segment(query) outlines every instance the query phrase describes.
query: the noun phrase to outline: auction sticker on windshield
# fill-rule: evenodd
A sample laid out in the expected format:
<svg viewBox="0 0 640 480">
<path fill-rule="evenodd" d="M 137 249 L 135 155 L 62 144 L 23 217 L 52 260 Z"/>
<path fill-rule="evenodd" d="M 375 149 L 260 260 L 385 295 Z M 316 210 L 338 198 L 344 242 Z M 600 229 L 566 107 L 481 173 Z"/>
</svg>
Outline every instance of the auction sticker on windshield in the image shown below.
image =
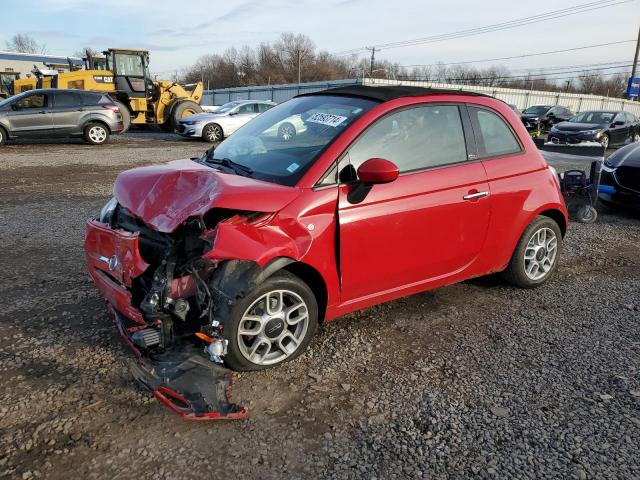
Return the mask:
<svg viewBox="0 0 640 480">
<path fill-rule="evenodd" d="M 346 120 L 348 117 L 338 115 L 316 112 L 307 119 L 307 122 L 310 122 L 329 126 L 336 127 Z"/>
</svg>

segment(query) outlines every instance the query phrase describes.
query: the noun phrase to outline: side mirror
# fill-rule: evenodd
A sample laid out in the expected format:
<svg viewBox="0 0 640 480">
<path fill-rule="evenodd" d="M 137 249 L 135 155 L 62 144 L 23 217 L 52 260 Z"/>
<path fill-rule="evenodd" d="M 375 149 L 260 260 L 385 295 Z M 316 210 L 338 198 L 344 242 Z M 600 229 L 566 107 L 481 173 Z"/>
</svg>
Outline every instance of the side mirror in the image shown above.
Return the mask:
<svg viewBox="0 0 640 480">
<path fill-rule="evenodd" d="M 233 116 L 238 114 L 240 112 L 236 111 L 231 111 L 230 113 L 229 111 L 229 116 Z"/>
<path fill-rule="evenodd" d="M 614 122 L 613 121 L 612 127 L 622 126 L 625 125 L 625 122 L 621 120 L 619 120 Z"/>
<path fill-rule="evenodd" d="M 357 174 L 359 181 L 349 192 L 346 199 L 353 204 L 361 203 L 366 197 L 368 193 L 375 184 L 381 184 L 393 182 L 399 175 L 398 167 L 393 163 L 385 159 L 379 158 L 373 158 L 366 161 L 359 166 L 357 170 Z"/>
<path fill-rule="evenodd" d="M 366 161 L 359 166 L 357 170 L 357 174 L 360 182 L 369 185 L 389 183 L 397 179 L 399 175 L 398 167 L 390 161 L 380 158 L 373 158 Z"/>
</svg>

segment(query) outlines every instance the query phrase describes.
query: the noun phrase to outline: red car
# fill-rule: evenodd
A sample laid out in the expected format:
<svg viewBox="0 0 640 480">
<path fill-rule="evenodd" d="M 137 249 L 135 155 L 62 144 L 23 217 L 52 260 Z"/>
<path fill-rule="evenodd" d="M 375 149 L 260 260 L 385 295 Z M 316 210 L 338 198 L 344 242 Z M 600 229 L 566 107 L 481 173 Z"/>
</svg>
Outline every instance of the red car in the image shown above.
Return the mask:
<svg viewBox="0 0 640 480">
<path fill-rule="evenodd" d="M 90 275 L 118 318 L 121 331 L 143 356 L 185 344 L 205 347 L 211 358 L 238 370 L 257 370 L 297 357 L 307 347 L 319 323 L 389 300 L 495 272 L 503 272 L 506 279 L 519 287 L 536 287 L 549 279 L 556 268 L 568 217 L 556 176 L 540 155 L 517 114 L 506 104 L 494 98 L 471 93 L 406 87 L 357 87 L 332 89 L 299 96 L 264 113 L 202 157 L 125 171 L 116 178 L 114 197 L 87 226 L 85 248 Z M 295 134 L 285 139 L 276 133 L 282 124 L 294 125 Z"/>
</svg>

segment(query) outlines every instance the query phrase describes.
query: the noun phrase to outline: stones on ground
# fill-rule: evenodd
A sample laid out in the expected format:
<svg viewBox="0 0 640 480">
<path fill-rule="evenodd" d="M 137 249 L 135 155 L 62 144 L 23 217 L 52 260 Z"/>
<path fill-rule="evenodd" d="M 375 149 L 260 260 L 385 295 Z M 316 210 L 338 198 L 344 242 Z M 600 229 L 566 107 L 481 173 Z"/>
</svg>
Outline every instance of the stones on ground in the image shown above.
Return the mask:
<svg viewBox="0 0 640 480">
<path fill-rule="evenodd" d="M 503 418 L 508 417 L 510 413 L 509 410 L 503 407 L 497 406 L 492 406 L 490 409 L 491 413 L 495 416 Z"/>
</svg>

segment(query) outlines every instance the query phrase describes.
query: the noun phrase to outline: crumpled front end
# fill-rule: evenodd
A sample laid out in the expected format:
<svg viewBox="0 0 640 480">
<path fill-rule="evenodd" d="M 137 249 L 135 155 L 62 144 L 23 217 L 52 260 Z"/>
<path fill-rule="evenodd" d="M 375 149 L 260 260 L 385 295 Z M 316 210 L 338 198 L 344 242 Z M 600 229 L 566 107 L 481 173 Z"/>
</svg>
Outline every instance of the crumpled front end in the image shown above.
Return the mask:
<svg viewBox="0 0 640 480">
<path fill-rule="evenodd" d="M 221 211 L 211 213 L 208 217 L 187 221 L 173 233 L 161 233 L 150 228 L 119 205 L 107 223 L 93 218 L 87 224 L 85 242 L 85 255 L 90 276 L 109 305 L 121 333 L 135 354 L 136 360 L 131 365 L 132 374 L 162 403 L 186 419 L 211 420 L 245 418 L 249 412 L 231 402 L 231 371 L 221 366 L 221 356 L 225 351 L 225 341 L 216 335 L 211 295 L 206 282 L 218 262 L 202 256 L 213 246 L 213 239 L 203 234 L 211 224 L 237 212 Z"/>
</svg>

